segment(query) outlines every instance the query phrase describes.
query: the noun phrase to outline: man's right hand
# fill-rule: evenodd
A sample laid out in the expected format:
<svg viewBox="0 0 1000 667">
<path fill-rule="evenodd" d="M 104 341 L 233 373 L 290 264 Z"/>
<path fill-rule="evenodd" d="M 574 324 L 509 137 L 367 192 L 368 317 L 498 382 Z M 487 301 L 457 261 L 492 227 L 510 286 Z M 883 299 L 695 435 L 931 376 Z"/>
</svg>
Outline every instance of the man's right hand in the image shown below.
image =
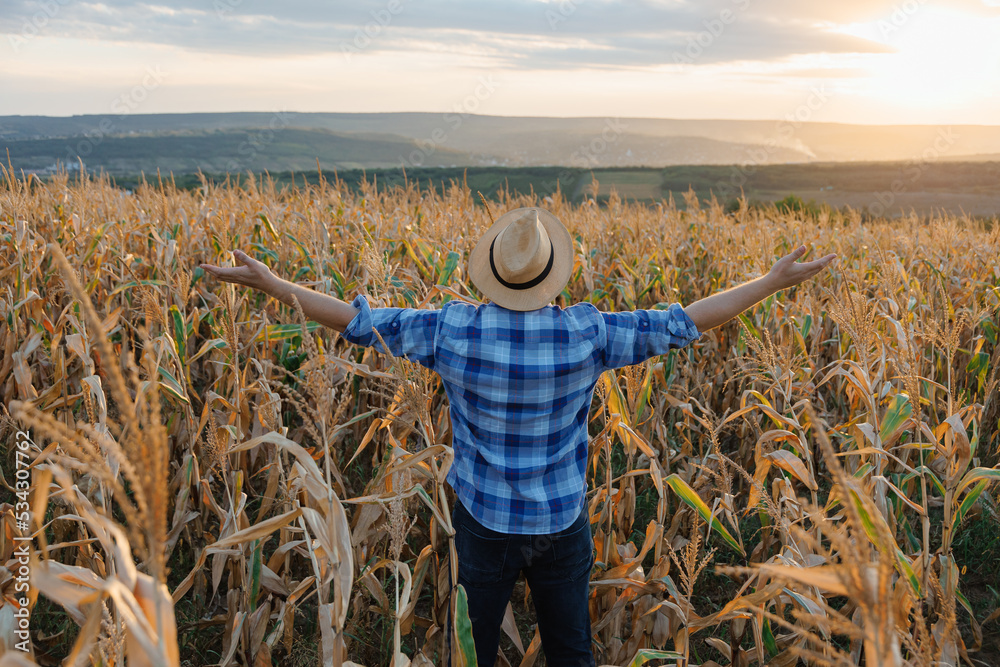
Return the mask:
<svg viewBox="0 0 1000 667">
<path fill-rule="evenodd" d="M 244 285 L 255 289 L 270 293 L 278 279 L 265 264 L 249 256 L 239 249 L 233 251 L 234 258 L 241 265 L 233 267 L 222 267 L 205 263 L 199 264 L 202 268 L 222 281 Z"/>
</svg>

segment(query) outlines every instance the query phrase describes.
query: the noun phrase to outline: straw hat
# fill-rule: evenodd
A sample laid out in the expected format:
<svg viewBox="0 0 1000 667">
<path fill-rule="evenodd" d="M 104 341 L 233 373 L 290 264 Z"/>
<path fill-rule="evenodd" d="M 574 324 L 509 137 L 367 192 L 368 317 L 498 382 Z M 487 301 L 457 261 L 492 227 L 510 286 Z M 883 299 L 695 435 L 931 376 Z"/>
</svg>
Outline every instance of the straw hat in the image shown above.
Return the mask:
<svg viewBox="0 0 1000 667">
<path fill-rule="evenodd" d="M 501 216 L 482 237 L 470 255 L 469 275 L 474 285 L 496 304 L 512 310 L 523 311 L 535 310 L 546 306 L 563 290 L 572 272 L 574 256 L 572 239 L 568 231 L 552 213 L 537 207 L 525 207 L 512 210 Z"/>
</svg>

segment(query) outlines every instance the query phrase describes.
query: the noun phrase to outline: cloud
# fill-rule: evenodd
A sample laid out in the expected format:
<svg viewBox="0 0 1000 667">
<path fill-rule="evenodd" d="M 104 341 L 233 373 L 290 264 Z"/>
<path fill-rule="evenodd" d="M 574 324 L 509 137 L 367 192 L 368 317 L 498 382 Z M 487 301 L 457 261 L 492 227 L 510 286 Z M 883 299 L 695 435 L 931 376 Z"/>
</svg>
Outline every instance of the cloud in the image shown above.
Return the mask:
<svg viewBox="0 0 1000 667">
<path fill-rule="evenodd" d="M 801 3 L 790 0 L 678 0 L 631 2 L 612 0 L 497 0 L 478 2 L 459 0 L 384 0 L 333 3 L 326 0 L 179 0 L 168 5 L 134 0 L 106 0 L 100 3 L 63 0 L 5 0 L 0 9 L 0 24 L 12 35 L 28 30 L 54 37 L 165 44 L 193 51 L 276 57 L 342 52 L 350 54 L 403 51 L 442 52 L 484 58 L 498 68 L 535 69 L 640 68 L 675 63 L 677 54 L 697 49 L 696 64 L 754 60 L 774 60 L 807 53 L 884 53 L 886 46 L 835 30 L 846 21 L 892 13 L 893 3 L 867 0 L 846 0 L 836 3 Z M 989 11 L 984 2 L 953 0 Z"/>
</svg>

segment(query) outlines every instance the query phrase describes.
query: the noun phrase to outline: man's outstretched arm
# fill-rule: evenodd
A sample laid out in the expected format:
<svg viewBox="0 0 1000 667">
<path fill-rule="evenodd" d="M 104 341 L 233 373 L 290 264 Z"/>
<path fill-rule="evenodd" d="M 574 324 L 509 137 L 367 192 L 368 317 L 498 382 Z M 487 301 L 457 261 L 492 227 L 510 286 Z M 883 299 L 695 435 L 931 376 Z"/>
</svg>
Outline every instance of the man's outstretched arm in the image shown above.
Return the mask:
<svg viewBox="0 0 1000 667">
<path fill-rule="evenodd" d="M 700 331 L 705 331 L 721 325 L 779 290 L 794 286 L 811 278 L 825 268 L 837 257 L 833 253 L 812 262 L 799 263 L 796 260 L 803 256 L 806 250 L 806 246 L 801 246 L 778 261 L 766 275 L 725 291 L 717 293 L 686 306 L 684 310 Z"/>
<path fill-rule="evenodd" d="M 288 305 L 293 305 L 293 295 L 297 298 L 306 317 L 321 324 L 342 333 L 359 311 L 356 307 L 339 299 L 290 282 L 274 275 L 264 263 L 250 257 L 240 250 L 234 250 L 233 255 L 241 265 L 234 267 L 223 267 L 202 263 L 201 267 L 209 273 L 226 282 L 241 284 L 264 292 Z"/>
</svg>

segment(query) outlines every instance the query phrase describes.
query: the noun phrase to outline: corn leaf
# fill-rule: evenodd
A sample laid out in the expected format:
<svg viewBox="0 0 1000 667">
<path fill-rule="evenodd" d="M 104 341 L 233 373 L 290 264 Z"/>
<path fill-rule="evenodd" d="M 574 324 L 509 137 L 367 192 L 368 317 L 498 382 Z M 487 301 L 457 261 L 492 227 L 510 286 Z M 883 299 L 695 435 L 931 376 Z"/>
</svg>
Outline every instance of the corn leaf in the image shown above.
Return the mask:
<svg viewBox="0 0 1000 667">
<path fill-rule="evenodd" d="M 743 548 L 731 535 L 717 518 L 713 517 L 710 509 L 696 492 L 682 479 L 675 473 L 668 476 L 664 481 L 674 490 L 684 503 L 696 510 L 696 511 L 706 523 L 711 521 L 711 525 L 732 548 L 745 556 Z"/>
</svg>

